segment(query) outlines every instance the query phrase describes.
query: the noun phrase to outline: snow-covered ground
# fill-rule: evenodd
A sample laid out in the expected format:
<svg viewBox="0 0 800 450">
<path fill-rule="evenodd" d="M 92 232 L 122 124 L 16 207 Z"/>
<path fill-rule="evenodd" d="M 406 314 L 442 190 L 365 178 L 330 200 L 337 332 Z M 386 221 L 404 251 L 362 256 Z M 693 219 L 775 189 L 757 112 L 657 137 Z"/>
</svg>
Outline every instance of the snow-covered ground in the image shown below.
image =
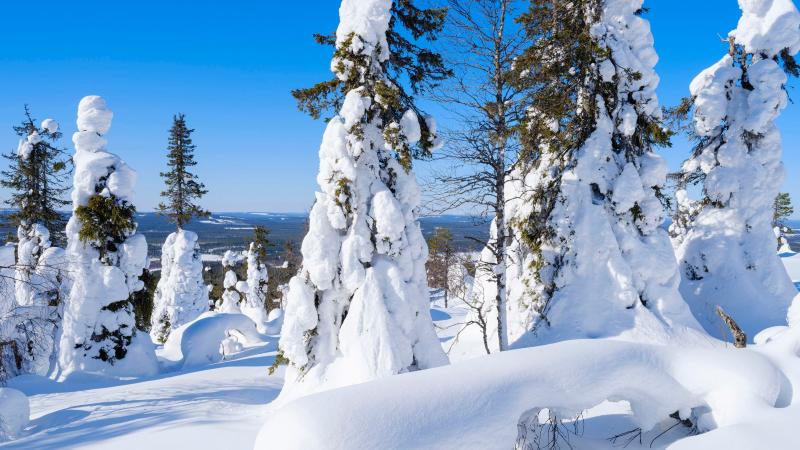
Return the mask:
<svg viewBox="0 0 800 450">
<path fill-rule="evenodd" d="M 700 348 L 685 352 L 637 344 L 598 340 L 568 342 L 457 362 L 451 366 L 403 375 L 307 397 L 276 411 L 268 405 L 282 389 L 283 367 L 270 377 L 267 370 L 274 360 L 277 336 L 272 336 L 264 343 L 252 346 L 217 363 L 178 370 L 165 358 L 160 376 L 137 380 L 74 379 L 62 384 L 37 376 L 16 377 L 8 385 L 29 395 L 32 420 L 21 438 L 0 445 L 1 449 L 155 449 L 166 448 L 251 450 L 263 425 L 270 448 L 376 448 L 391 438 L 395 448 L 512 448 L 518 435 L 517 423 L 526 409 L 539 407 L 556 409 L 566 421 L 564 430 L 580 430 L 580 434 L 565 433 L 575 449 L 597 449 L 636 448 L 798 448 L 800 441 L 793 428 L 800 422 L 800 363 L 795 346 L 774 343 L 745 350 Z M 705 419 L 728 425 L 713 432 L 692 436 L 693 431 L 665 415 L 701 401 L 718 405 L 716 414 Z M 468 313 L 455 299 L 447 310 L 436 292 L 431 314 L 445 351 Z M 792 280 L 800 284 L 800 253 L 782 257 Z M 349 429 L 370 429 L 370 433 L 355 432 L 349 441 L 358 447 L 338 446 L 333 437 L 349 433 Z M 637 428 L 655 422 L 655 428 L 640 435 L 635 431 L 610 441 L 613 436 Z M 585 409 L 578 422 L 567 418 Z M 703 377 L 688 376 L 689 372 L 703 373 Z M 592 378 L 591 385 L 579 381 Z M 285 440 L 286 436 L 304 439 Z"/>
</svg>

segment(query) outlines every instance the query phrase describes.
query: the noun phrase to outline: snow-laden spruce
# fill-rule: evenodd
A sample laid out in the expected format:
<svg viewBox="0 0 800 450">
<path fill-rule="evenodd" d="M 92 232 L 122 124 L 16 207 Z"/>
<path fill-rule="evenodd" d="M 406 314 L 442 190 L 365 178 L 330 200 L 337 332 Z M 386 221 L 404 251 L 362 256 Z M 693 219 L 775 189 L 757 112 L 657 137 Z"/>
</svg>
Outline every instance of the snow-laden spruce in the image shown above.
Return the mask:
<svg viewBox="0 0 800 450">
<path fill-rule="evenodd" d="M 247 275 L 247 279 L 244 288 L 245 297 L 240 306 L 241 312 L 251 318 L 256 324 L 260 331 L 264 331 L 267 320 L 267 299 L 269 276 L 268 269 L 262 255 L 266 255 L 266 249 L 261 250 L 258 243 L 252 241 L 246 253 Z"/>
<path fill-rule="evenodd" d="M 224 275 L 223 282 L 223 293 L 220 300 L 217 303 L 215 310 L 224 313 L 241 313 L 240 303 L 243 299 L 246 288 L 246 282 L 239 280 L 236 270 L 240 269 L 245 260 L 245 255 L 243 252 L 227 250 L 224 255 L 221 261 Z"/>
<path fill-rule="evenodd" d="M 203 268 L 198 241 L 198 236 L 193 232 L 185 230 L 179 230 L 169 235 L 162 246 L 161 267 L 161 275 L 156 290 L 154 300 L 154 309 L 152 317 L 151 333 L 159 342 L 164 342 L 170 333 L 182 325 L 192 321 L 209 308 L 208 290 L 203 280 Z"/>
<path fill-rule="evenodd" d="M 530 156 L 519 164 L 527 170 L 524 198 L 511 219 L 527 249 L 526 269 L 521 285 L 527 289 L 515 299 L 518 311 L 534 310 L 529 332 L 516 342 L 518 346 L 575 338 L 613 336 L 630 339 L 663 342 L 684 331 L 699 328 L 678 291 L 679 277 L 675 258 L 668 236 L 660 226 L 664 220 L 662 186 L 666 183 L 667 163 L 651 149 L 669 139 L 660 124 L 661 114 L 656 94 L 659 79 L 653 68 L 658 60 L 648 22 L 638 14 L 642 0 L 609 0 L 570 3 L 565 12 L 541 5 L 525 23 L 531 35 L 540 36 L 521 60 L 533 69 L 526 74 L 537 84 L 523 141 Z M 542 33 L 540 27 L 550 27 L 554 22 L 559 32 Z M 590 50 L 573 56 L 572 48 L 577 45 Z"/>
<path fill-rule="evenodd" d="M 780 64 L 791 60 L 800 48 L 800 15 L 791 0 L 739 0 L 742 16 L 736 29 L 731 32 L 729 54 L 697 76 L 690 85 L 694 109 L 694 130 L 700 141 L 690 157 L 682 166 L 683 180 L 702 182 L 702 198 L 692 202 L 685 191 L 678 191 L 679 217 L 673 228 L 682 275 L 681 291 L 698 319 L 709 333 L 722 338 L 728 334 L 715 312 L 717 304 L 735 319 L 749 337 L 769 326 L 784 324 L 788 307 L 797 293 L 776 253 L 776 237 L 773 230 L 773 203 L 784 180 L 784 170 L 781 160 L 781 138 L 775 122 L 788 100 L 785 88 L 787 76 Z"/>
<path fill-rule="evenodd" d="M 333 71 L 346 87 L 347 93 L 338 115 L 329 120 L 319 152 L 320 170 L 317 178 L 320 188 L 310 215 L 309 231 L 302 244 L 303 264 L 299 273 L 290 282 L 280 343 L 280 356 L 288 360 L 283 398 L 354 383 L 403 372 L 446 364 L 446 358 L 433 329 L 425 270 L 427 250 L 417 219 L 420 191 L 411 168 L 410 147 L 422 138 L 420 120 L 411 109 L 395 122 L 398 88 L 386 77 L 383 65 L 390 56 L 386 38 L 393 3 L 389 0 L 345 0 L 341 4 L 336 53 L 331 65 Z"/>
<path fill-rule="evenodd" d="M 133 200 L 136 173 L 116 155 L 106 151 L 106 139 L 102 137 L 109 129 L 113 114 L 101 97 L 88 95 L 79 102 L 77 123 L 78 131 L 72 136 L 76 151 L 74 156 L 73 214 L 67 226 L 69 272 L 73 282 L 64 312 L 63 329 L 60 341 L 59 365 L 61 378 L 75 372 L 86 372 L 125 376 L 152 374 L 158 369 L 152 342 L 147 334 L 136 329 L 131 295 L 144 287 L 140 277 L 147 263 L 147 246 L 144 236 L 136 233 L 135 210 Z"/>
</svg>

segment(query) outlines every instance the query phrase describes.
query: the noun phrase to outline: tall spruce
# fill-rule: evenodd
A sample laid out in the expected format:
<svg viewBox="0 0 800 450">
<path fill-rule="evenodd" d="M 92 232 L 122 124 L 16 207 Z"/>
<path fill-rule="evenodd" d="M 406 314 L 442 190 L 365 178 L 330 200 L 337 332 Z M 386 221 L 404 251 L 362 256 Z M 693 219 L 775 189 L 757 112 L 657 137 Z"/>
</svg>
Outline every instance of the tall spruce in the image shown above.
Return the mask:
<svg viewBox="0 0 800 450">
<path fill-rule="evenodd" d="M 42 225 L 49 231 L 52 241 L 63 243 L 65 219 L 60 209 L 69 203 L 64 197 L 67 190 L 66 179 L 69 174 L 68 159 L 63 148 L 56 145 L 62 136 L 56 123 L 51 119 L 44 120 L 41 126 L 37 126 L 36 121 L 32 116 L 27 104 L 24 109 L 24 118 L 21 124 L 13 127 L 15 133 L 21 137 L 18 149 L 3 155 L 9 162 L 9 168 L 3 171 L 0 183 L 4 188 L 11 190 L 10 198 L 4 202 L 14 210 L 7 216 L 12 225 L 16 227 L 23 226 L 26 230 L 37 223 Z"/>
<path fill-rule="evenodd" d="M 303 262 L 300 271 L 289 283 L 284 320 L 276 363 L 289 363 L 281 401 L 312 392 L 447 363 L 430 318 L 429 294 L 425 276 L 426 247 L 417 219 L 421 194 L 412 169 L 412 157 L 427 154 L 436 146 L 435 121 L 418 113 L 412 94 L 422 83 L 434 82 L 444 69 L 419 56 L 431 54 L 406 39 L 407 35 L 431 38 L 441 26 L 444 11 L 418 9 L 407 0 L 343 0 L 335 42 L 336 48 L 331 65 L 336 80 L 313 88 L 300 106 L 314 113 L 340 103 L 339 113 L 329 120 L 320 149 L 319 191 L 309 217 L 309 229 L 302 244 Z"/>
<path fill-rule="evenodd" d="M 198 182 L 198 177 L 189 170 L 197 164 L 194 158 L 194 152 L 196 148 L 192 141 L 191 134 L 195 131 L 187 126 L 184 113 L 173 116 L 173 124 L 170 130 L 168 145 L 168 161 L 169 171 L 161 173 L 166 185 L 166 190 L 161 193 L 166 201 L 159 204 L 157 209 L 160 214 L 165 216 L 180 229 L 194 218 L 202 218 L 207 217 L 211 214 L 195 202 L 208 192 L 203 184 Z"/>
<path fill-rule="evenodd" d="M 664 218 L 662 187 L 666 180 L 667 164 L 652 150 L 655 146 L 668 145 L 670 136 L 661 123 L 661 113 L 655 93 L 658 82 L 654 69 L 657 59 L 648 23 L 642 16 L 642 1 L 579 0 L 569 1 L 533 0 L 527 13 L 520 20 L 532 43 L 515 66 L 520 70 L 520 81 L 528 91 L 530 108 L 520 131 L 524 149 L 522 160 L 526 172 L 525 207 L 519 209 L 512 221 L 529 250 L 526 297 L 536 313 L 523 342 L 540 343 L 572 338 L 630 334 L 652 340 L 666 340 L 675 330 L 698 327 L 677 290 L 677 276 L 664 275 L 678 272 L 667 235 L 660 227 Z"/>
<path fill-rule="evenodd" d="M 780 131 L 775 123 L 788 102 L 786 87 L 789 76 L 800 76 L 800 69 L 794 57 L 800 49 L 800 14 L 791 0 L 754 0 L 738 2 L 743 13 L 736 28 L 728 34 L 727 54 L 697 75 L 690 85 L 691 98 L 684 103 L 682 111 L 693 111 L 692 135 L 695 145 L 690 156 L 681 167 L 677 194 L 679 214 L 671 233 L 676 237 L 677 256 L 682 269 L 681 291 L 700 322 L 709 333 L 723 339 L 729 337 L 716 313 L 718 305 L 737 322 L 747 336 L 754 336 L 761 330 L 786 323 L 787 311 L 797 293 L 776 251 L 774 203 L 784 179 Z M 698 198 L 691 198 L 694 191 L 700 191 Z M 684 189 L 692 184 L 700 189 Z"/>
</svg>

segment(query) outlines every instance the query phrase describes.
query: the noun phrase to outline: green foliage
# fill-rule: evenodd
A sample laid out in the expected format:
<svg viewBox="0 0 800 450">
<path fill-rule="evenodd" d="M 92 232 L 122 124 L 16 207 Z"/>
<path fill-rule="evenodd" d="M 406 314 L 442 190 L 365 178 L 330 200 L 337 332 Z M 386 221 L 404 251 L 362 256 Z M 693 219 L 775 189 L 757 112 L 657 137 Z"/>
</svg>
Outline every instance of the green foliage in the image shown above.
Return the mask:
<svg viewBox="0 0 800 450">
<path fill-rule="evenodd" d="M 103 258 L 110 252 L 115 252 L 118 246 L 124 242 L 136 229 L 136 225 L 134 221 L 135 207 L 126 201 L 122 201 L 114 195 L 106 196 L 95 194 L 89 198 L 87 204 L 79 206 L 74 212 L 82 224 L 79 233 L 79 238 L 82 242 L 90 244 L 98 250 Z"/>
<path fill-rule="evenodd" d="M 447 305 L 450 288 L 450 284 L 449 271 L 454 262 L 455 256 L 455 249 L 453 243 L 453 237 L 451 232 L 448 228 L 442 227 L 437 227 L 427 242 L 429 250 L 429 257 L 426 264 L 428 283 L 430 287 L 444 289 L 445 308 Z"/>
<path fill-rule="evenodd" d="M 286 365 L 290 364 L 290 360 L 284 356 L 283 351 L 279 349 L 276 354 L 275 359 L 268 369 L 268 373 L 270 376 L 274 374 L 277 369 L 282 365 Z"/>
<path fill-rule="evenodd" d="M 135 316 L 136 324 L 137 329 L 149 332 L 151 327 L 151 319 L 154 307 L 154 300 L 155 292 L 160 276 L 158 273 L 154 273 L 145 269 L 139 279 L 144 283 L 144 288 L 132 294 L 131 299 Z"/>
<path fill-rule="evenodd" d="M 166 201 L 159 204 L 157 210 L 161 215 L 165 216 L 180 229 L 194 217 L 199 218 L 208 217 L 211 213 L 198 206 L 195 202 L 208 192 L 203 184 L 197 181 L 198 177 L 188 170 L 197 164 L 194 159 L 194 152 L 196 147 L 192 142 L 191 134 L 195 131 L 187 126 L 184 114 L 179 114 L 173 117 L 173 125 L 170 131 L 168 146 L 168 163 L 169 171 L 160 173 L 165 182 L 166 190 L 160 194 Z"/>
<path fill-rule="evenodd" d="M 64 217 L 59 210 L 70 202 L 63 199 L 66 190 L 66 178 L 69 173 L 65 150 L 55 145 L 62 136 L 60 132 L 52 133 L 45 129 L 39 128 L 26 105 L 24 111 L 25 118 L 19 126 L 12 127 L 16 134 L 24 139 L 35 132 L 42 138 L 40 142 L 33 145 L 28 158 L 23 158 L 14 150 L 2 156 L 9 161 L 7 170 L 2 171 L 1 186 L 11 191 L 10 198 L 4 202 L 14 210 L 8 217 L 11 225 L 15 227 L 25 224 L 39 223 L 49 230 L 53 243 L 60 244 L 64 238 Z"/>
<path fill-rule="evenodd" d="M 790 218 L 794 211 L 789 193 L 779 193 L 774 200 L 773 209 L 774 210 L 773 217 L 773 224 L 776 226 L 783 226 L 786 219 Z"/>
<path fill-rule="evenodd" d="M 365 93 L 373 98 L 382 98 L 384 123 L 396 122 L 409 109 L 419 112 L 413 97 L 424 90 L 436 87 L 438 83 L 452 75 L 452 71 L 446 67 L 441 55 L 421 45 L 419 41 L 435 41 L 442 30 L 447 12 L 445 8 L 418 8 L 412 0 L 395 0 L 392 6 L 392 16 L 387 36 L 390 58 L 378 68 L 389 83 L 375 82 L 376 73 L 370 66 L 370 56 L 353 52 L 351 43 L 357 36 L 351 35 L 335 49 L 334 58 L 337 63 L 334 69 L 338 76 L 306 88 L 293 90 L 292 94 L 297 101 L 299 109 L 317 119 L 324 116 L 328 120 L 340 107 L 347 92 L 365 85 L 371 92 Z M 431 133 L 423 120 L 421 124 L 423 138 L 414 149 L 396 148 L 404 166 L 408 169 L 412 157 L 425 157 L 430 155 Z M 316 34 L 315 41 L 323 45 L 336 46 L 336 36 Z"/>
</svg>

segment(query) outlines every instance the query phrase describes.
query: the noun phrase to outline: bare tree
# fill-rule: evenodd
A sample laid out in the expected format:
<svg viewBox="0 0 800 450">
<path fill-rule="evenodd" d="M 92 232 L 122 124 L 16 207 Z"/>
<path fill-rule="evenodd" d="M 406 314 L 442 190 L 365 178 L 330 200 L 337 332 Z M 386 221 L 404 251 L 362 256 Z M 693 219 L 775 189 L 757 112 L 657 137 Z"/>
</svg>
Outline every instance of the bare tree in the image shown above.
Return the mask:
<svg viewBox="0 0 800 450">
<path fill-rule="evenodd" d="M 433 99 L 447 108 L 455 117 L 458 127 L 444 132 L 448 143 L 435 157 L 449 161 L 448 169 L 435 172 L 429 187 L 433 197 L 430 208 L 437 213 L 468 207 L 492 218 L 497 230 L 486 244 L 493 256 L 492 261 L 482 261 L 478 269 L 488 273 L 497 287 L 495 302 L 498 314 L 498 339 L 500 351 L 508 347 L 506 307 L 506 271 L 507 249 L 510 236 L 505 210 L 507 199 L 505 187 L 511 176 L 518 151 L 518 142 L 515 130 L 524 112 L 521 89 L 514 82 L 513 68 L 514 60 L 522 51 L 526 38 L 514 21 L 517 13 L 514 7 L 519 2 L 514 0 L 447 0 L 449 11 L 444 35 L 442 53 L 449 68 L 453 70 L 454 76 L 432 95 Z"/>
</svg>

